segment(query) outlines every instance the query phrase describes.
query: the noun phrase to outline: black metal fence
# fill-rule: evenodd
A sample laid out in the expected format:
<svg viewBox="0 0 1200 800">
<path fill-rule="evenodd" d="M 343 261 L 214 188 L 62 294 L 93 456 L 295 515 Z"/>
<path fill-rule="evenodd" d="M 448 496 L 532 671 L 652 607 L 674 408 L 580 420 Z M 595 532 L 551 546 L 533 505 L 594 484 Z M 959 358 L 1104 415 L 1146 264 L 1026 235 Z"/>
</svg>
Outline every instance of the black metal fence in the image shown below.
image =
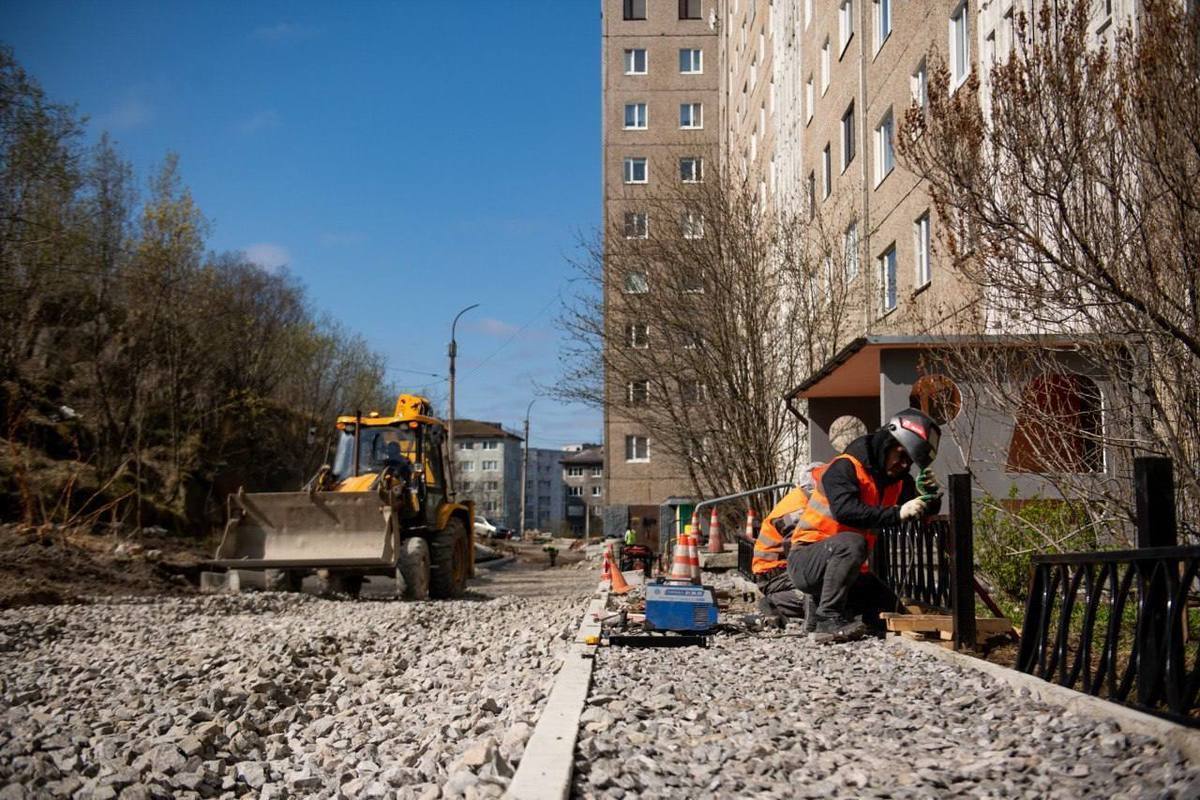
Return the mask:
<svg viewBox="0 0 1200 800">
<path fill-rule="evenodd" d="M 1178 547 L 1171 461 L 1163 458 L 1137 458 L 1134 464 L 1134 479 L 1138 550 L 1039 555 L 1032 558 L 1031 579 L 1017 668 L 1050 681 L 1200 728 L 1200 640 L 1189 616 L 1189 598 L 1195 593 L 1200 573 L 1200 546 Z"/>
<path fill-rule="evenodd" d="M 1200 690 L 1200 639 L 1189 640 L 1188 597 L 1200 574 L 1200 546 L 1147 548 L 1135 550 L 1036 556 L 1033 560 L 1033 573 L 1017 667 L 1052 682 L 1147 711 L 1200 728 L 1196 696 Z"/>
<path fill-rule="evenodd" d="M 973 525 L 970 476 L 965 474 L 949 475 L 947 490 L 949 503 L 949 516 L 924 522 L 905 522 L 880 532 L 871 564 L 873 573 L 900 598 L 944 611 L 952 616 L 954 647 L 974 648 L 976 637 Z"/>
</svg>

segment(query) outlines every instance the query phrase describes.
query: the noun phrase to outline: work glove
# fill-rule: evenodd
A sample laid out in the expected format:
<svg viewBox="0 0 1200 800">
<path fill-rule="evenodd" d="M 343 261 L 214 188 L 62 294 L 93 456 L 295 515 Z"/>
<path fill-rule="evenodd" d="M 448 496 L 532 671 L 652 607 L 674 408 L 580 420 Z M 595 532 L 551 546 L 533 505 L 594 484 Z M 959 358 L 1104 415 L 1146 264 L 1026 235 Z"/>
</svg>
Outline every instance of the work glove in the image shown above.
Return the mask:
<svg viewBox="0 0 1200 800">
<path fill-rule="evenodd" d="M 927 468 L 920 471 L 916 480 L 917 493 L 928 500 L 942 495 L 942 488 L 933 473 Z"/>
<path fill-rule="evenodd" d="M 900 511 L 900 521 L 906 521 L 916 519 L 920 519 L 924 514 L 926 509 L 927 503 L 923 497 L 918 497 L 908 501 L 901 506 Z"/>
</svg>

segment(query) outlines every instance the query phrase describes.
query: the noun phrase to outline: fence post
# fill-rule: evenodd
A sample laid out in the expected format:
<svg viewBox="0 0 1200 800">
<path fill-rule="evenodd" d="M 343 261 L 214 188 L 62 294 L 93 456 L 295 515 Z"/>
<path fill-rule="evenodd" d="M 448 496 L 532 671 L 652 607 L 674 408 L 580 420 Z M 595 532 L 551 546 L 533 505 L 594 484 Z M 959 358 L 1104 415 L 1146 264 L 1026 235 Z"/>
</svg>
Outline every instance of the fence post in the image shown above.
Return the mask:
<svg viewBox="0 0 1200 800">
<path fill-rule="evenodd" d="M 1177 546 L 1177 529 L 1172 464 L 1168 457 L 1136 457 L 1134 461 L 1134 480 L 1137 533 L 1137 548 Z"/>
<path fill-rule="evenodd" d="M 974 592 L 973 522 L 971 496 L 971 482 L 969 474 L 954 474 L 949 476 L 948 487 L 950 524 L 951 592 L 953 643 L 956 650 L 964 648 L 974 650 L 976 646 L 976 622 Z"/>
<path fill-rule="evenodd" d="M 1148 706 L 1154 705 L 1161 691 L 1167 649 L 1169 617 L 1167 605 L 1169 593 L 1167 578 L 1163 571 L 1167 565 L 1141 561 L 1137 566 L 1141 580 L 1140 590 L 1144 593 L 1135 634 L 1138 638 L 1137 683 L 1138 701 Z M 1177 536 L 1172 463 L 1168 457 L 1139 457 L 1134 459 L 1134 481 L 1138 548 L 1164 547 L 1177 545 Z"/>
</svg>

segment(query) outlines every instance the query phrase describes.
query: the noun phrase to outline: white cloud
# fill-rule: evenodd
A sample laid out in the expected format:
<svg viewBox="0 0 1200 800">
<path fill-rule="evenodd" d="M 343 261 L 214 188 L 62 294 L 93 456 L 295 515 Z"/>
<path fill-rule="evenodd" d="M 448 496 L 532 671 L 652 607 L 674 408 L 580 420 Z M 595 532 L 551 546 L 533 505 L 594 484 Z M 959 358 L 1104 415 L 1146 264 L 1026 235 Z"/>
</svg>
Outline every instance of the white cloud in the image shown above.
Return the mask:
<svg viewBox="0 0 1200 800">
<path fill-rule="evenodd" d="M 274 272 L 291 263 L 291 256 L 287 249 L 281 245 L 266 242 L 249 245 L 244 251 L 246 258 L 253 263 L 269 271 Z"/>
<path fill-rule="evenodd" d="M 125 131 L 140 127 L 150 122 L 154 116 L 154 112 L 150 105 L 143 99 L 138 91 L 131 91 L 107 112 L 99 115 L 95 118 L 95 124 L 102 130 L 113 132 Z"/>
<path fill-rule="evenodd" d="M 282 21 L 273 25 L 263 26 L 256 28 L 253 33 L 254 38 L 262 41 L 281 42 L 291 42 L 304 40 L 315 36 L 317 32 L 313 27 L 292 22 Z"/>
<path fill-rule="evenodd" d="M 257 112 L 237 123 L 236 127 L 241 134 L 250 135 L 268 129 L 276 127 L 280 124 L 280 115 L 273 109 L 265 109 Z"/>
<path fill-rule="evenodd" d="M 511 335 L 517 331 L 519 327 L 493 318 L 485 318 L 471 326 L 476 330 L 490 336 L 494 336 L 498 337 Z"/>
</svg>

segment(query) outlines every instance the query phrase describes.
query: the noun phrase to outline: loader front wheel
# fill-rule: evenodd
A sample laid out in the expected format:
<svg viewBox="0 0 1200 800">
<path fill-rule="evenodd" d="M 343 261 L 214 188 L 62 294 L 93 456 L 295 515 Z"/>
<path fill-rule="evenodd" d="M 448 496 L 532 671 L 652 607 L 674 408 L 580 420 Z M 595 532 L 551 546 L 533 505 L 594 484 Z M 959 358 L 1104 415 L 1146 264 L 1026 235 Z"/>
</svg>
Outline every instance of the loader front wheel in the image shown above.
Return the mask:
<svg viewBox="0 0 1200 800">
<path fill-rule="evenodd" d="M 427 600 L 430 594 L 431 557 L 429 544 L 421 536 L 413 536 L 403 541 L 398 569 L 404 584 L 403 598 L 410 600 Z"/>
<path fill-rule="evenodd" d="M 431 562 L 430 579 L 430 595 L 439 599 L 460 597 L 464 593 L 470 566 L 469 542 L 463 523 L 457 518 L 452 518 L 445 529 L 431 538 L 430 545 Z"/>
</svg>

